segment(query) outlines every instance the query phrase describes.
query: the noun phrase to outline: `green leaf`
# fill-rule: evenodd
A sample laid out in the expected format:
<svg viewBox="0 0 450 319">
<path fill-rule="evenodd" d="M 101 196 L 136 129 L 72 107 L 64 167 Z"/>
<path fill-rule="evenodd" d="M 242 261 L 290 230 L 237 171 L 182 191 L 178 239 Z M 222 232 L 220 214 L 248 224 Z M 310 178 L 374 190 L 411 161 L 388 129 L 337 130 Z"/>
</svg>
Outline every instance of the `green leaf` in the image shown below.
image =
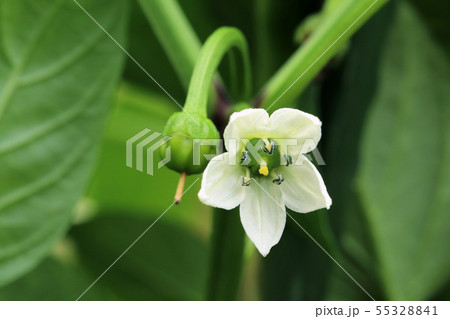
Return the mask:
<svg viewBox="0 0 450 319">
<path fill-rule="evenodd" d="M 153 176 L 126 166 L 126 141 L 137 133 L 146 128 L 156 132 L 162 132 L 166 122 L 172 113 L 180 109 L 167 97 L 142 90 L 129 84 L 121 84 L 116 99 L 116 105 L 109 119 L 101 144 L 101 151 L 88 195 L 88 198 L 94 201 L 101 214 L 113 214 L 123 212 L 128 215 L 158 217 L 173 201 L 178 181 L 180 175 L 164 167 L 159 170 L 155 167 Z M 192 226 L 204 234 L 209 230 L 209 208 L 199 202 L 197 195 L 200 188 L 200 180 L 183 196 L 181 204 L 176 207 L 176 214 L 167 214 L 164 218 L 185 226 Z M 186 189 L 200 176 L 196 175 L 187 177 Z M 156 152 L 155 164 L 159 161 L 159 152 Z"/>
<path fill-rule="evenodd" d="M 31 0 L 4 1 L 0 2 L 1 37 L 0 64 L 0 279 L 0 285 L 10 282 L 36 265 L 47 253 L 52 246 L 64 233 L 69 224 L 72 208 L 83 192 L 95 158 L 97 143 L 113 90 L 121 69 L 123 54 L 113 41 L 72 1 L 58 0 L 35 1 Z M 81 1 L 81 5 L 120 41 L 123 39 L 126 13 L 126 1 L 104 1 L 91 2 Z"/>
<path fill-rule="evenodd" d="M 431 33 L 432 33 L 433 39 L 437 40 L 446 52 L 448 58 L 450 55 L 450 43 L 448 40 L 450 36 L 450 28 L 448 28 L 448 13 L 450 10 L 450 1 L 434 0 L 423 1 L 419 0 L 411 0 L 410 2 L 414 4 L 417 9 L 417 11 L 426 23 Z"/>
<path fill-rule="evenodd" d="M 207 254 L 206 245 L 197 237 L 185 229 L 174 225 L 166 220 L 161 219 L 95 284 L 84 296 L 81 300 L 89 299 L 91 294 L 107 289 L 111 293 L 117 296 L 117 300 L 203 300 L 206 286 L 206 276 Z M 122 216 L 104 216 L 89 223 L 74 227 L 71 233 L 77 243 L 81 258 L 93 276 L 98 277 L 106 269 L 153 223 L 154 219 L 134 218 Z"/>
<path fill-rule="evenodd" d="M 381 286 L 374 258 L 375 254 L 366 218 L 358 196 L 355 189 L 355 177 L 358 165 L 359 155 L 359 147 L 365 120 L 373 100 L 377 93 L 378 83 L 378 70 L 388 31 L 394 16 L 394 6 L 391 2 L 379 11 L 352 39 L 351 48 L 339 75 L 332 78 L 328 81 L 323 91 L 325 114 L 323 130 L 325 145 L 323 156 L 326 162 L 324 178 L 330 195 L 333 201 L 329 216 L 336 234 L 344 259 L 340 261 L 348 272 L 376 299 L 385 298 L 381 292 Z M 370 300 L 368 296 L 344 273 L 340 269 L 332 268 L 333 272 L 330 277 L 327 290 L 327 300 Z"/>
<path fill-rule="evenodd" d="M 15 282 L 0 289 L 0 300 L 9 301 L 74 301 L 95 279 L 87 274 L 86 272 L 76 265 L 62 262 L 54 258 L 47 258 L 34 270 Z M 113 296 L 100 289 L 88 296 L 90 300 L 104 300 L 111 299 Z"/>
<path fill-rule="evenodd" d="M 401 1 L 395 25 L 389 32 L 381 65 L 378 92 L 371 109 L 362 141 L 362 151 L 358 185 L 373 237 L 379 260 L 379 269 L 387 295 L 390 299 L 411 299 L 418 300 L 428 298 L 447 281 L 450 274 L 450 252 L 448 245 L 450 230 L 450 215 L 448 211 L 450 204 L 450 124 L 449 66 L 444 55 L 432 41 L 423 24 L 409 6 Z"/>
<path fill-rule="evenodd" d="M 270 253 L 263 261 L 261 276 L 262 290 L 264 300 L 320 300 L 324 299 L 329 270 L 337 266 L 333 262 L 290 217 L 287 217 L 287 224 L 280 241 L 277 245 L 273 247 Z M 297 222 L 300 225 L 332 255 L 340 261 L 335 251 L 327 243 L 328 230 L 323 226 L 327 222 L 329 211 L 314 212 L 307 214 L 301 214 L 289 210 L 288 212 Z"/>
</svg>

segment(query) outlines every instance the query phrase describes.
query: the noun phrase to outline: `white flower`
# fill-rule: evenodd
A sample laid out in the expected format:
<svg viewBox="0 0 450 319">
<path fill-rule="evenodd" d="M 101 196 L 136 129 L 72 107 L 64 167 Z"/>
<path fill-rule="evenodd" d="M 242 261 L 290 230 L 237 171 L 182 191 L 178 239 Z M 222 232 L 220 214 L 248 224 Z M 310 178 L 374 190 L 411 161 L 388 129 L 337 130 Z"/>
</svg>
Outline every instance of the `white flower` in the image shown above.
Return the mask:
<svg viewBox="0 0 450 319">
<path fill-rule="evenodd" d="M 275 111 L 270 117 L 264 109 L 248 109 L 232 114 L 230 121 L 224 132 L 224 139 L 227 152 L 212 158 L 204 172 L 199 198 L 204 204 L 228 210 L 240 205 L 240 216 L 242 224 L 247 234 L 262 255 L 266 256 L 272 247 L 279 242 L 286 223 L 286 213 L 285 206 L 296 212 L 305 213 L 331 206 L 331 201 L 322 178 L 313 164 L 305 157 L 304 153 L 311 151 L 317 144 L 321 136 L 321 122 L 316 116 L 297 110 L 285 108 Z M 308 141 L 313 143 L 313 148 L 302 148 Z"/>
</svg>

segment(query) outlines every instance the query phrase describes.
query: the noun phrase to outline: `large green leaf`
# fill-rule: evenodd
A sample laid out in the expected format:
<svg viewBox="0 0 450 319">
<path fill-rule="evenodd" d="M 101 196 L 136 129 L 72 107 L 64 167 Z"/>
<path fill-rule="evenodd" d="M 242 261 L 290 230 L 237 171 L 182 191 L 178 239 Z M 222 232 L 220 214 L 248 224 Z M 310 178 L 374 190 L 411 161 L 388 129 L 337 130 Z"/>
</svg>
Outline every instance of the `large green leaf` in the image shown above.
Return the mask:
<svg viewBox="0 0 450 319">
<path fill-rule="evenodd" d="M 450 143 L 450 70 L 445 57 L 438 47 L 432 42 L 423 24 L 409 6 L 402 1 L 399 5 L 395 24 L 390 30 L 381 63 L 378 92 L 371 108 L 362 140 L 362 151 L 358 185 L 377 251 L 379 271 L 388 297 L 392 299 L 419 299 L 428 298 L 447 281 L 450 271 L 450 253 L 448 242 L 450 235 Z"/>
<path fill-rule="evenodd" d="M 69 224 L 72 207 L 83 192 L 94 160 L 100 133 L 115 84 L 122 66 L 123 54 L 98 26 L 72 1 L 60 0 L 24 0 L 12 1 L 2 0 L 0 4 L 0 44 L 0 265 L 0 285 L 10 282 L 36 265 L 45 255 L 57 239 L 61 237 Z M 80 1 L 81 5 L 121 42 L 124 34 L 126 1 Z"/>
</svg>

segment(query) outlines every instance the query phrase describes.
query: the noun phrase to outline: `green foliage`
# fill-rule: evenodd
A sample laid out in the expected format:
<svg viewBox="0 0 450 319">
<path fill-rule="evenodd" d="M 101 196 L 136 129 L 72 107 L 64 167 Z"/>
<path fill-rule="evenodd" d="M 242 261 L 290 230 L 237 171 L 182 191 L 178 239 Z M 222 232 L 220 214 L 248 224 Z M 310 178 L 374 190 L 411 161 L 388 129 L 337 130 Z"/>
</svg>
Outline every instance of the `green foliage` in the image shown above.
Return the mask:
<svg viewBox="0 0 450 319">
<path fill-rule="evenodd" d="M 0 244 L 0 285 L 10 282 L 28 271 L 44 258 L 54 243 L 63 236 L 68 227 L 73 207 L 84 191 L 94 162 L 101 131 L 115 85 L 118 80 L 124 55 L 109 38 L 72 2 L 58 0 L 30 1 L 1 1 L 0 19 L 2 23 L 0 65 Z M 115 1 L 113 5 L 107 1 L 86 2 L 81 2 L 118 40 L 123 41 L 126 12 L 126 1 Z"/>
<path fill-rule="evenodd" d="M 13 283 L 3 288 L 0 292 L 0 300 L 5 301 L 27 301 L 31 300 L 36 301 L 72 301 L 76 299 L 84 289 L 90 285 L 95 278 L 90 276 L 78 265 L 61 261 L 52 257 L 48 257 L 40 265 L 31 272 Z M 106 292 L 104 288 L 99 288 L 89 294 L 84 300 L 111 300 L 114 296 L 110 292 Z"/>
<path fill-rule="evenodd" d="M 140 5 L 158 38 L 168 55 L 170 60 L 185 88 L 188 88 L 189 81 L 194 67 L 197 56 L 200 51 L 200 41 L 196 35 L 179 5 L 176 0 L 138 0 Z M 169 34 L 172 36 L 167 36 Z"/>
<path fill-rule="evenodd" d="M 338 266 L 330 263 L 329 257 L 324 254 L 320 249 L 292 220 L 288 220 L 287 225 L 279 244 L 273 248 L 271 252 L 264 260 L 261 279 L 263 298 L 269 300 L 319 300 L 324 299 L 324 293 L 327 287 L 329 271 Z M 328 250 L 325 237 L 326 231 L 321 225 L 321 219 L 326 217 L 327 212 L 321 212 L 314 215 L 308 214 L 300 215 L 296 212 L 288 211 L 291 216 Z M 335 252 L 332 252 L 333 257 L 337 257 Z"/>
<path fill-rule="evenodd" d="M 116 300 L 201 300 L 205 298 L 207 255 L 204 242 L 184 229 L 167 223 L 158 223 L 128 251 L 102 279 L 100 283 L 92 288 L 85 296 L 89 299 L 89 294 L 105 287 L 116 296 Z M 143 232 L 152 224 L 153 220 L 140 218 L 136 219 L 123 216 L 111 216 L 99 218 L 92 222 L 72 228 L 71 234 L 76 241 L 81 255 L 81 259 L 88 267 L 93 277 L 97 277 L 119 257 L 139 235 Z"/>
<path fill-rule="evenodd" d="M 210 255 L 210 265 L 207 292 L 207 300 L 236 300 L 239 290 L 241 280 L 243 261 L 245 234 L 240 222 L 238 209 L 227 211 L 220 209 L 214 209 L 213 234 L 211 238 Z"/>
<path fill-rule="evenodd" d="M 448 23 L 448 17 L 447 13 L 450 9 L 450 2 L 446 1 L 436 0 L 430 0 L 425 2 L 418 0 L 412 0 L 411 2 L 415 5 L 417 13 L 422 17 L 429 28 L 433 40 L 438 41 L 441 47 L 446 50 L 447 56 L 450 56 L 450 44 L 448 40 L 450 36 L 450 29 L 447 27 Z"/>
<path fill-rule="evenodd" d="M 165 124 L 172 113 L 179 109 L 169 98 L 134 87 L 128 84 L 122 84 L 119 89 L 116 98 L 115 106 L 109 119 L 101 145 L 101 151 L 87 196 L 89 201 L 93 202 L 100 214 L 114 214 L 118 212 L 126 212 L 127 216 L 149 216 L 156 218 L 172 203 L 176 184 L 180 175 L 163 167 L 160 171 L 155 166 L 154 177 L 125 166 L 126 151 L 123 143 L 144 128 L 149 128 L 157 132 L 162 132 Z M 175 210 L 174 214 L 167 214 L 164 219 L 177 224 L 191 227 L 204 234 L 208 228 L 209 216 L 207 208 L 199 202 L 196 195 L 200 188 L 199 180 L 183 198 L 183 204 L 171 209 Z M 199 176 L 187 177 L 186 186 L 193 184 Z"/>
<path fill-rule="evenodd" d="M 449 178 L 445 163 L 449 144 L 447 140 L 449 118 L 448 63 L 440 50 L 430 39 L 423 24 L 409 6 L 404 3 L 388 6 L 363 28 L 354 40 L 342 73 L 330 79 L 323 92 L 326 148 L 324 157 L 327 163 L 325 179 L 334 203 L 329 213 L 341 252 L 331 253 L 338 261 L 375 299 L 420 300 L 436 297 L 436 292 L 448 291 L 449 259 L 446 244 L 448 237 Z M 267 299 L 368 299 L 370 298 L 335 265 L 309 254 L 308 237 L 303 245 L 298 240 L 281 239 L 279 247 L 275 246 L 264 266 L 263 282 Z M 328 242 L 320 237 L 324 229 L 317 230 L 314 225 L 320 225 L 319 221 L 308 224 L 302 217 L 298 221 L 323 245 Z M 287 259 L 297 257 L 301 260 L 307 259 L 313 270 L 287 266 Z M 322 276 L 329 276 L 321 290 L 316 290 Z M 288 239 L 292 230 L 288 228 L 283 236 Z M 308 286 L 308 278 L 320 276 Z M 283 268 L 282 275 L 274 272 Z"/>
<path fill-rule="evenodd" d="M 389 0 L 380 0 L 376 1 L 368 0 L 347 0 L 333 8 L 331 13 L 326 14 L 318 27 L 305 44 L 296 51 L 267 83 L 263 88 L 261 93 L 264 98 L 262 105 L 267 108 L 271 108 L 271 111 L 291 104 L 295 100 L 330 59 L 345 46 L 346 42 L 354 32 L 381 7 Z"/>
<path fill-rule="evenodd" d="M 324 126 L 324 136 L 328 139 L 324 149 L 324 157 L 327 164 L 325 168 L 325 178 L 330 195 L 333 199 L 333 205 L 330 216 L 330 220 L 337 235 L 337 239 L 344 258 L 339 261 L 345 263 L 345 267 L 369 292 L 376 300 L 385 298 L 380 291 L 378 272 L 373 245 L 364 212 L 355 189 L 355 177 L 358 166 L 362 132 L 367 115 L 372 103 L 378 92 L 378 70 L 389 29 L 395 16 L 394 4 L 389 4 L 364 26 L 352 41 L 351 48 L 345 63 L 337 76 L 331 79 L 324 89 L 323 95 L 325 99 L 324 104 L 325 114 L 329 117 L 323 118 L 328 124 Z M 327 299 L 332 300 L 365 299 L 369 298 L 337 267 L 332 267 L 327 292 Z"/>
<path fill-rule="evenodd" d="M 377 300 L 448 300 L 450 289 L 450 252 L 446 246 L 450 237 L 450 171 L 447 164 L 450 156 L 450 83 L 448 30 L 443 1 L 405 1 L 367 0 L 328 0 L 322 11 L 317 1 L 231 0 L 225 2 L 180 0 L 96 1 L 78 0 L 88 13 L 102 25 L 181 106 L 190 90 L 188 108 L 207 122 L 208 131 L 222 130 L 230 110 L 242 108 L 243 102 L 266 107 L 276 101 L 272 111 L 279 107 L 296 107 L 321 117 L 324 132 L 319 147 L 327 166 L 319 167 L 334 203 L 331 210 L 299 215 L 289 212 L 304 229 Z M 76 300 L 114 261 L 118 261 L 83 295 L 82 300 L 366 300 L 370 298 L 289 217 L 283 237 L 266 258 L 256 254 L 253 245 L 247 246 L 237 210 L 219 211 L 202 205 L 197 198 L 201 176 L 188 176 L 185 187 L 190 187 L 179 206 L 172 206 L 178 175 L 166 167 L 154 170 L 154 177 L 126 166 L 125 141 L 145 128 L 162 133 L 170 117 L 181 109 L 129 58 L 124 74 L 120 76 L 125 54 L 73 0 L 0 0 L 0 300 Z M 306 22 L 306 32 L 312 34 L 299 46 L 293 40 L 296 28 L 314 13 L 320 20 Z M 201 49 L 201 42 L 220 28 L 211 41 Z M 128 250 L 131 244 L 158 218 L 157 222 Z M 185 129 L 186 119 L 180 120 L 175 129 Z M 263 88 L 259 93 L 251 90 L 251 83 Z M 241 56 L 234 56 L 231 47 L 239 48 Z M 335 59 L 344 43 L 348 49 Z M 231 59 L 220 63 L 228 51 Z"/>
<path fill-rule="evenodd" d="M 447 211 L 450 206 L 450 125 L 450 98 L 448 91 L 450 84 L 450 69 L 446 58 L 430 39 L 422 24 L 410 7 L 402 3 L 399 7 L 397 18 L 391 30 L 382 57 L 377 95 L 371 106 L 362 141 L 361 165 L 359 171 L 358 187 L 373 236 L 379 260 L 380 274 L 388 297 L 394 299 L 418 299 L 429 298 L 435 290 L 443 284 L 442 279 L 450 276 L 450 252 L 445 238 L 450 232 L 450 216 Z"/>
</svg>

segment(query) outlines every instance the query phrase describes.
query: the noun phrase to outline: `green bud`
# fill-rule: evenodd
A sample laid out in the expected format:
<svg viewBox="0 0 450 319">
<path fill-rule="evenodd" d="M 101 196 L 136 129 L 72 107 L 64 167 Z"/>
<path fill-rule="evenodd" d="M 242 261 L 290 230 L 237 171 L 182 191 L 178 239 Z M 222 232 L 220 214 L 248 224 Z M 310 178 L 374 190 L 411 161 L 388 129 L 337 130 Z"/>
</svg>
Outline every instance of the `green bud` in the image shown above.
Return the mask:
<svg viewBox="0 0 450 319">
<path fill-rule="evenodd" d="M 163 157 L 167 148 L 171 147 L 171 160 L 165 165 L 169 168 L 180 173 L 195 174 L 201 173 L 205 168 L 208 162 L 204 155 L 212 155 L 216 154 L 216 147 L 220 142 L 220 136 L 218 131 L 212 121 L 207 118 L 194 113 L 178 112 L 172 115 L 169 119 L 164 130 L 165 135 L 172 138 L 159 149 Z"/>
</svg>

